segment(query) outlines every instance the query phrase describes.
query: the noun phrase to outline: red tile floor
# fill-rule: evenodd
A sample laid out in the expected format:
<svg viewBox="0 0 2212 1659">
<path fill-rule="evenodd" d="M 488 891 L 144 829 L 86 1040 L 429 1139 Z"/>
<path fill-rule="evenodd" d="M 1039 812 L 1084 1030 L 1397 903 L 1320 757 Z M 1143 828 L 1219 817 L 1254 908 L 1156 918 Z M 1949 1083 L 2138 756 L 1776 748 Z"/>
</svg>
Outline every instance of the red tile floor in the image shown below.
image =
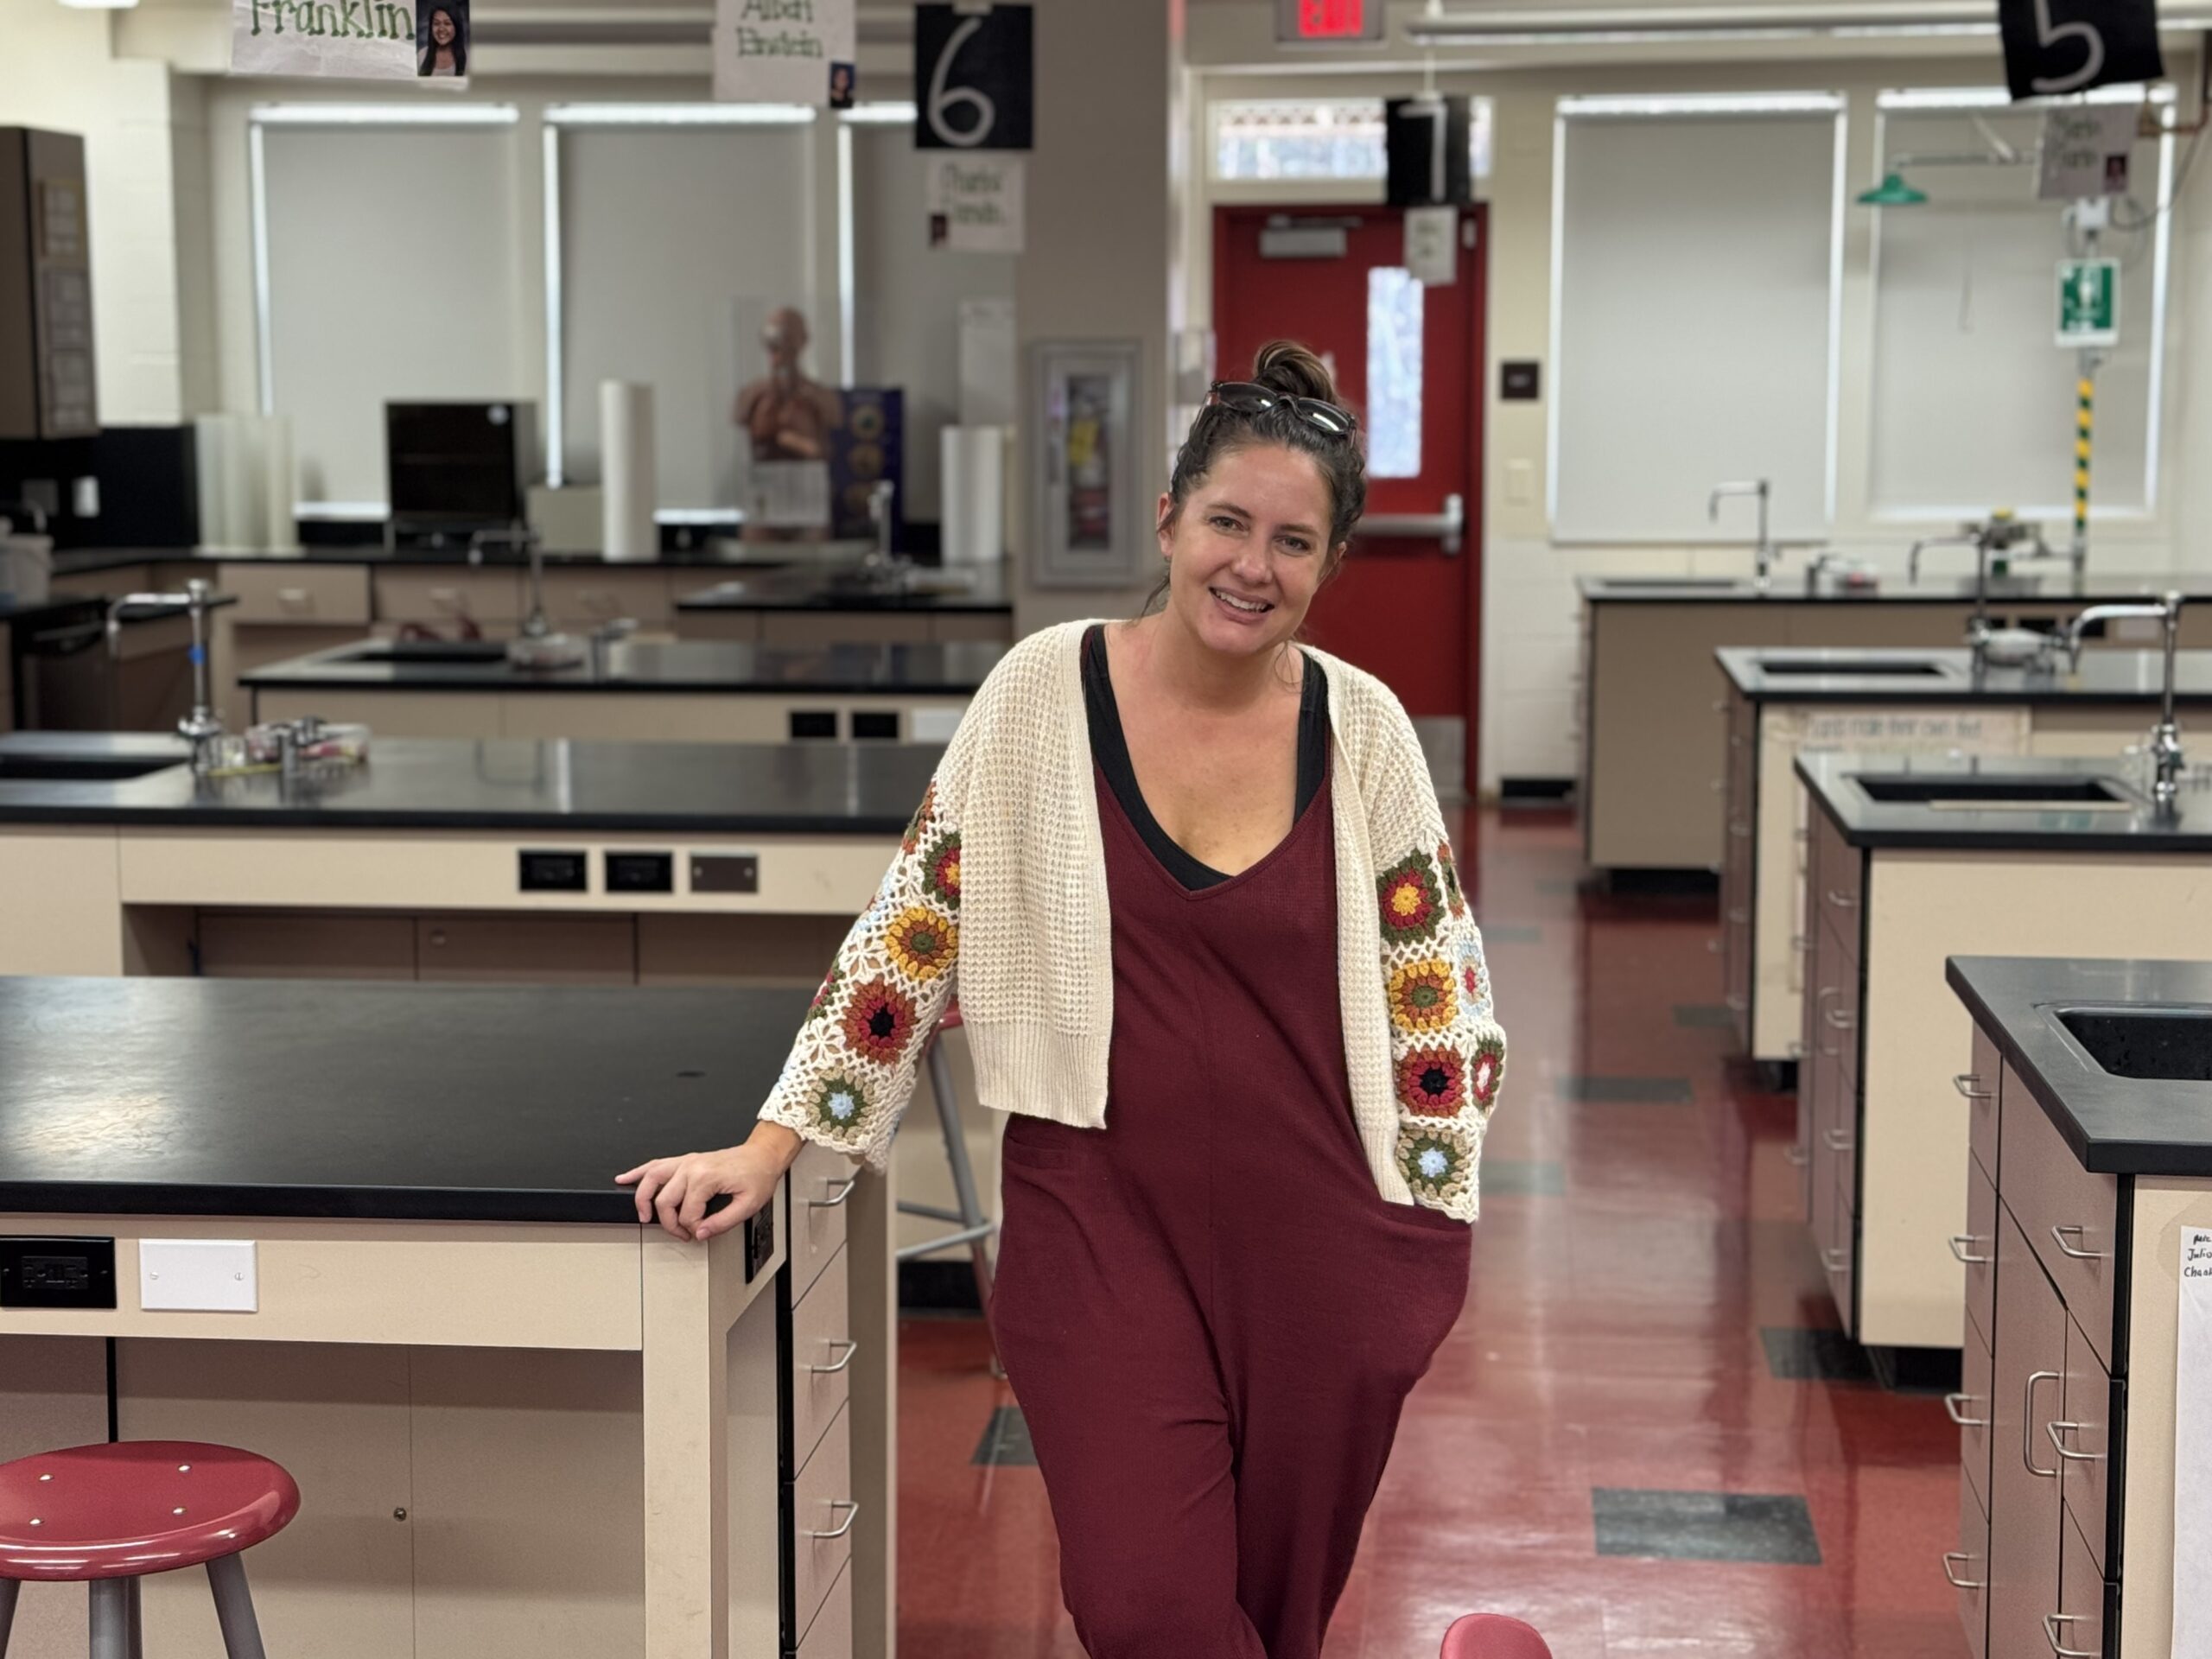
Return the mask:
<svg viewBox="0 0 2212 1659">
<path fill-rule="evenodd" d="M 1794 1107 L 1727 1060 L 1726 1030 L 1677 1023 L 1677 1005 L 1709 1008 L 1721 999 L 1711 898 L 1612 898 L 1577 891 L 1577 831 L 1566 815 L 1468 811 L 1454 837 L 1473 883 L 1512 1060 L 1485 1160 L 1560 1166 L 1558 1193 L 1486 1191 L 1465 1316 L 1408 1406 L 1350 1586 L 1331 1630 L 1325 1659 L 1430 1659 L 1453 1617 L 1474 1610 L 1509 1611 L 1538 1625 L 1560 1659 L 1787 1655 L 1788 1659 L 1965 1659 L 1966 1645 L 1938 1558 L 1956 1536 L 1958 1446 L 1939 1400 L 1855 1383 L 1777 1380 L 1769 1372 L 1761 1328 L 1834 1326 L 1821 1270 L 1797 1215 L 1789 1144 Z M 1035 1468 L 972 1463 L 991 1411 L 1012 1398 L 989 1375 L 977 1321 L 908 1319 L 902 1332 L 899 1633 L 903 1659 L 1071 1659 L 1082 1653 L 1059 1603 L 1051 1512 Z M 1592 1492 L 1600 1487 L 1794 1496 L 1803 1499 L 1818 1542 L 1818 1566 L 1599 1555 Z M 1688 1079 L 1690 1100 L 1578 1104 L 1563 1080 L 1581 1077 Z"/>
</svg>

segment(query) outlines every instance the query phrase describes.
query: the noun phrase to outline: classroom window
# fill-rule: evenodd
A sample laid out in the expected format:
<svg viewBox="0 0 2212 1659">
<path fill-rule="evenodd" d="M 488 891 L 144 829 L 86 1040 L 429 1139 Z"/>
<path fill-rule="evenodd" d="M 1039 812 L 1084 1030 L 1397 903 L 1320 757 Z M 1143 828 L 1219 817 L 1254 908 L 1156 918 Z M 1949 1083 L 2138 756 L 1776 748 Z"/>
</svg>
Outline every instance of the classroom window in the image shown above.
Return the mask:
<svg viewBox="0 0 2212 1659">
<path fill-rule="evenodd" d="M 1384 100 L 1376 98 L 1321 99 L 1236 99 L 1216 102 L 1211 107 L 1214 137 L 1213 175 L 1217 179 L 1238 181 L 1379 180 L 1384 176 Z M 1470 160 L 1472 177 L 1486 180 L 1491 171 L 1492 110 L 1491 99 L 1473 99 L 1470 121 Z"/>
</svg>

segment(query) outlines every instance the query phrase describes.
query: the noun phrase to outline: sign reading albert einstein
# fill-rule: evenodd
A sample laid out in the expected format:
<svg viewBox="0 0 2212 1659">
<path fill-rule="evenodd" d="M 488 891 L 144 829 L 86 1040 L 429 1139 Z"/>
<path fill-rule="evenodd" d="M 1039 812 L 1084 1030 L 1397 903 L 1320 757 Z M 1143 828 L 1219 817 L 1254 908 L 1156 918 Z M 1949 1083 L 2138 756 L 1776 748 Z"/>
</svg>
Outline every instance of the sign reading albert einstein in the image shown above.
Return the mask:
<svg viewBox="0 0 2212 1659">
<path fill-rule="evenodd" d="M 854 85 L 856 35 L 855 0 L 717 0 L 713 40 L 715 98 L 723 101 L 850 106 Z"/>
<path fill-rule="evenodd" d="M 419 7 L 382 0 L 233 0 L 232 73 L 362 79 L 413 79 L 422 73 Z M 451 38 L 442 56 L 435 47 L 432 54 L 442 65 L 453 63 L 456 47 L 465 54 L 466 3 L 462 1 L 430 7 L 448 20 L 441 29 Z M 445 73 L 464 78 L 467 69 L 447 67 Z"/>
</svg>

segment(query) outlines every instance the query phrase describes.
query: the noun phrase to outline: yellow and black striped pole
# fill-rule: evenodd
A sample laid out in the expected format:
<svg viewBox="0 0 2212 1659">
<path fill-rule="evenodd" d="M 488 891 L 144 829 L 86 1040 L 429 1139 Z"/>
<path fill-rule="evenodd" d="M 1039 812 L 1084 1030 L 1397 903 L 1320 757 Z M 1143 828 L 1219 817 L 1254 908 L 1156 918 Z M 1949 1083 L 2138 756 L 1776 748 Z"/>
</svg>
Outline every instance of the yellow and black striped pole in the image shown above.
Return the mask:
<svg viewBox="0 0 2212 1659">
<path fill-rule="evenodd" d="M 2074 527 L 2073 550 L 2077 558 L 2086 552 L 2093 444 L 2094 415 L 2094 381 L 2086 362 L 2077 383 L 2077 427 L 2074 480 Z"/>
</svg>

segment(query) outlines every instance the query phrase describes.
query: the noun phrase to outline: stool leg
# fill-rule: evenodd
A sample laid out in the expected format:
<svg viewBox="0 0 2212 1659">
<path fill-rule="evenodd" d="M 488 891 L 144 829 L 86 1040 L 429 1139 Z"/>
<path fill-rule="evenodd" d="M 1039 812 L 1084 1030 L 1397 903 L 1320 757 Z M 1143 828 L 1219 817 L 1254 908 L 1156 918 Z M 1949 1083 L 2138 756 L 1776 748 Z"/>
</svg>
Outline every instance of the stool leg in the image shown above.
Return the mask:
<svg viewBox="0 0 2212 1659">
<path fill-rule="evenodd" d="M 950 1068 L 940 1039 L 932 1043 L 928 1058 L 930 1077 L 938 1108 L 963 1230 L 981 1227 L 987 1221 L 980 1202 L 951 1081 Z M 993 1273 L 988 1236 L 977 1236 L 969 1242 L 981 1310 L 988 1316 L 992 1295 Z"/>
<path fill-rule="evenodd" d="M 130 1659 L 128 1580 L 111 1578 L 93 1580 L 87 1585 L 88 1592 L 91 1659 Z"/>
<path fill-rule="evenodd" d="M 143 1580 L 137 1578 L 126 1579 L 126 1616 L 130 1659 L 143 1659 L 143 1613 L 141 1594 Z"/>
<path fill-rule="evenodd" d="M 257 1626 L 241 1557 L 232 1554 L 207 1562 L 207 1570 L 227 1659 L 266 1659 Z"/>
<path fill-rule="evenodd" d="M 20 1586 L 17 1581 L 10 1579 L 0 1579 L 0 1659 L 3 1659 L 7 1649 Z"/>
</svg>

